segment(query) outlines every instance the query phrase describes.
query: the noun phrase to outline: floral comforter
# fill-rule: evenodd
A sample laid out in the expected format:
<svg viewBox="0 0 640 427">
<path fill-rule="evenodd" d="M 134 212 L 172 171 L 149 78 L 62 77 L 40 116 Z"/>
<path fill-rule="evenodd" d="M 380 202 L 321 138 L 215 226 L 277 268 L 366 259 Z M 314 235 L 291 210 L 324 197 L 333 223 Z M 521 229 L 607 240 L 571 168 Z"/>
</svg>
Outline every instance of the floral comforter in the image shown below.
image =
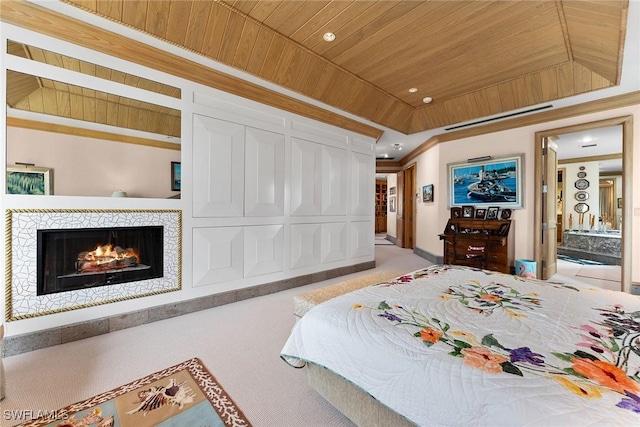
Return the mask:
<svg viewBox="0 0 640 427">
<path fill-rule="evenodd" d="M 583 288 L 458 266 L 434 266 L 396 278 L 389 282 L 361 289 L 330 300 L 313 308 L 297 323 L 280 355 L 292 366 L 302 367 L 306 361 L 325 367 L 349 380 L 389 407 L 421 426 L 487 425 L 640 426 L 640 297 L 588 287 Z"/>
</svg>

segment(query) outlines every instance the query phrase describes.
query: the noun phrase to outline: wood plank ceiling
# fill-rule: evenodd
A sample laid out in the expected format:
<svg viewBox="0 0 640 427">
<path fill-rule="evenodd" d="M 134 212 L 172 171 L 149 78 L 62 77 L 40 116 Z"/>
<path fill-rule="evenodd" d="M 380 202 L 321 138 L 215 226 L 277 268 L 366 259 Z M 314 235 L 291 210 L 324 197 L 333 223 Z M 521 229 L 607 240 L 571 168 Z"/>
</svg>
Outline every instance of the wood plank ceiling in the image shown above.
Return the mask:
<svg viewBox="0 0 640 427">
<path fill-rule="evenodd" d="M 442 127 L 527 107 L 620 84 L 628 0 L 575 1 L 571 0 L 487 1 L 437 0 L 432 1 L 304 0 L 287 1 L 207 0 L 62 0 L 68 3 L 116 21 L 371 121 L 406 134 Z M 322 36 L 327 32 L 335 33 L 335 42 L 325 42 Z M 433 98 L 429 105 L 422 102 L 425 97 Z"/>
<path fill-rule="evenodd" d="M 64 83 L 14 71 L 7 70 L 7 105 L 15 109 L 118 127 L 177 137 L 181 136 L 181 112 L 174 109 Z M 7 50 L 9 54 L 48 64 L 135 87 L 178 98 L 181 91 L 177 88 L 66 56 L 8 40 Z"/>
</svg>

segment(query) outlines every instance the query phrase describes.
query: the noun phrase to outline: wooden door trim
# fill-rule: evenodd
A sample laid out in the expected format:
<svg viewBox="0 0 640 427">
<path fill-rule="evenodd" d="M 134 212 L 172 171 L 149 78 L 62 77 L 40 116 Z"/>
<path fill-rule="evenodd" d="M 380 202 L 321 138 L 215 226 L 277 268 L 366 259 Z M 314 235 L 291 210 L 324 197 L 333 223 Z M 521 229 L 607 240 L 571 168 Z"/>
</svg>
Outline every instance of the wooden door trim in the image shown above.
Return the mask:
<svg viewBox="0 0 640 427">
<path fill-rule="evenodd" d="M 621 279 L 621 291 L 631 293 L 631 263 L 624 260 L 631 259 L 632 245 L 632 206 L 629 202 L 632 198 L 631 178 L 633 171 L 633 116 L 628 115 L 613 118 L 536 132 L 534 140 L 535 157 L 534 180 L 534 195 L 542 194 L 541 172 L 542 162 L 542 138 L 551 136 L 582 131 L 597 128 L 622 125 L 623 129 L 622 135 L 623 157 L 622 179 L 623 185 L 623 204 L 622 213 L 623 217 L 622 238 L 621 267 L 622 272 Z M 534 197 L 534 258 L 537 263 L 538 274 L 541 278 L 542 243 L 541 239 L 542 229 L 542 202 L 540 197 Z"/>
</svg>

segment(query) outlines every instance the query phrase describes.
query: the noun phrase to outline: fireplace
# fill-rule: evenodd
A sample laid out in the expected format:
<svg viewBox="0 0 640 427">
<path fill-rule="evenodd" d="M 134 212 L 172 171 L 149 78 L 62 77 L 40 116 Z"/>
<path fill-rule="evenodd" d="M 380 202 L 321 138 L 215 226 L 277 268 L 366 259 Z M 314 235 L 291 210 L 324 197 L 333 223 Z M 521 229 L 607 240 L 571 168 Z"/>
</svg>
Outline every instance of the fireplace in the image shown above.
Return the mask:
<svg viewBox="0 0 640 427">
<path fill-rule="evenodd" d="M 42 295 L 163 277 L 163 259 L 164 255 L 163 240 L 163 226 L 140 226 L 136 227 L 122 227 L 37 230 L 37 295 Z"/>
</svg>

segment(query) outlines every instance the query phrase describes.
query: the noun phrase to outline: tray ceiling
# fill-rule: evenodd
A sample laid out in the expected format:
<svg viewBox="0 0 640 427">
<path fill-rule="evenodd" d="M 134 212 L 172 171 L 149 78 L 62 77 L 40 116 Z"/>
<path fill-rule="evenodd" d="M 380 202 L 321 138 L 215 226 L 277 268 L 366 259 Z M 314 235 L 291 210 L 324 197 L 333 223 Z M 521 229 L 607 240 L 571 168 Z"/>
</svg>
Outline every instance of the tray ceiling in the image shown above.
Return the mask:
<svg viewBox="0 0 640 427">
<path fill-rule="evenodd" d="M 580 1 L 459 1 L 359 1 L 187 0 L 176 1 L 94 0 L 63 0 L 68 3 L 106 17 L 353 114 L 406 134 L 411 134 L 527 107 L 619 84 L 628 5 L 628 0 Z M 336 35 L 334 42 L 324 42 L 322 35 L 330 31 Z M 432 103 L 423 104 L 424 97 L 432 97 Z M 414 86 L 418 92 L 408 92 Z"/>
</svg>

